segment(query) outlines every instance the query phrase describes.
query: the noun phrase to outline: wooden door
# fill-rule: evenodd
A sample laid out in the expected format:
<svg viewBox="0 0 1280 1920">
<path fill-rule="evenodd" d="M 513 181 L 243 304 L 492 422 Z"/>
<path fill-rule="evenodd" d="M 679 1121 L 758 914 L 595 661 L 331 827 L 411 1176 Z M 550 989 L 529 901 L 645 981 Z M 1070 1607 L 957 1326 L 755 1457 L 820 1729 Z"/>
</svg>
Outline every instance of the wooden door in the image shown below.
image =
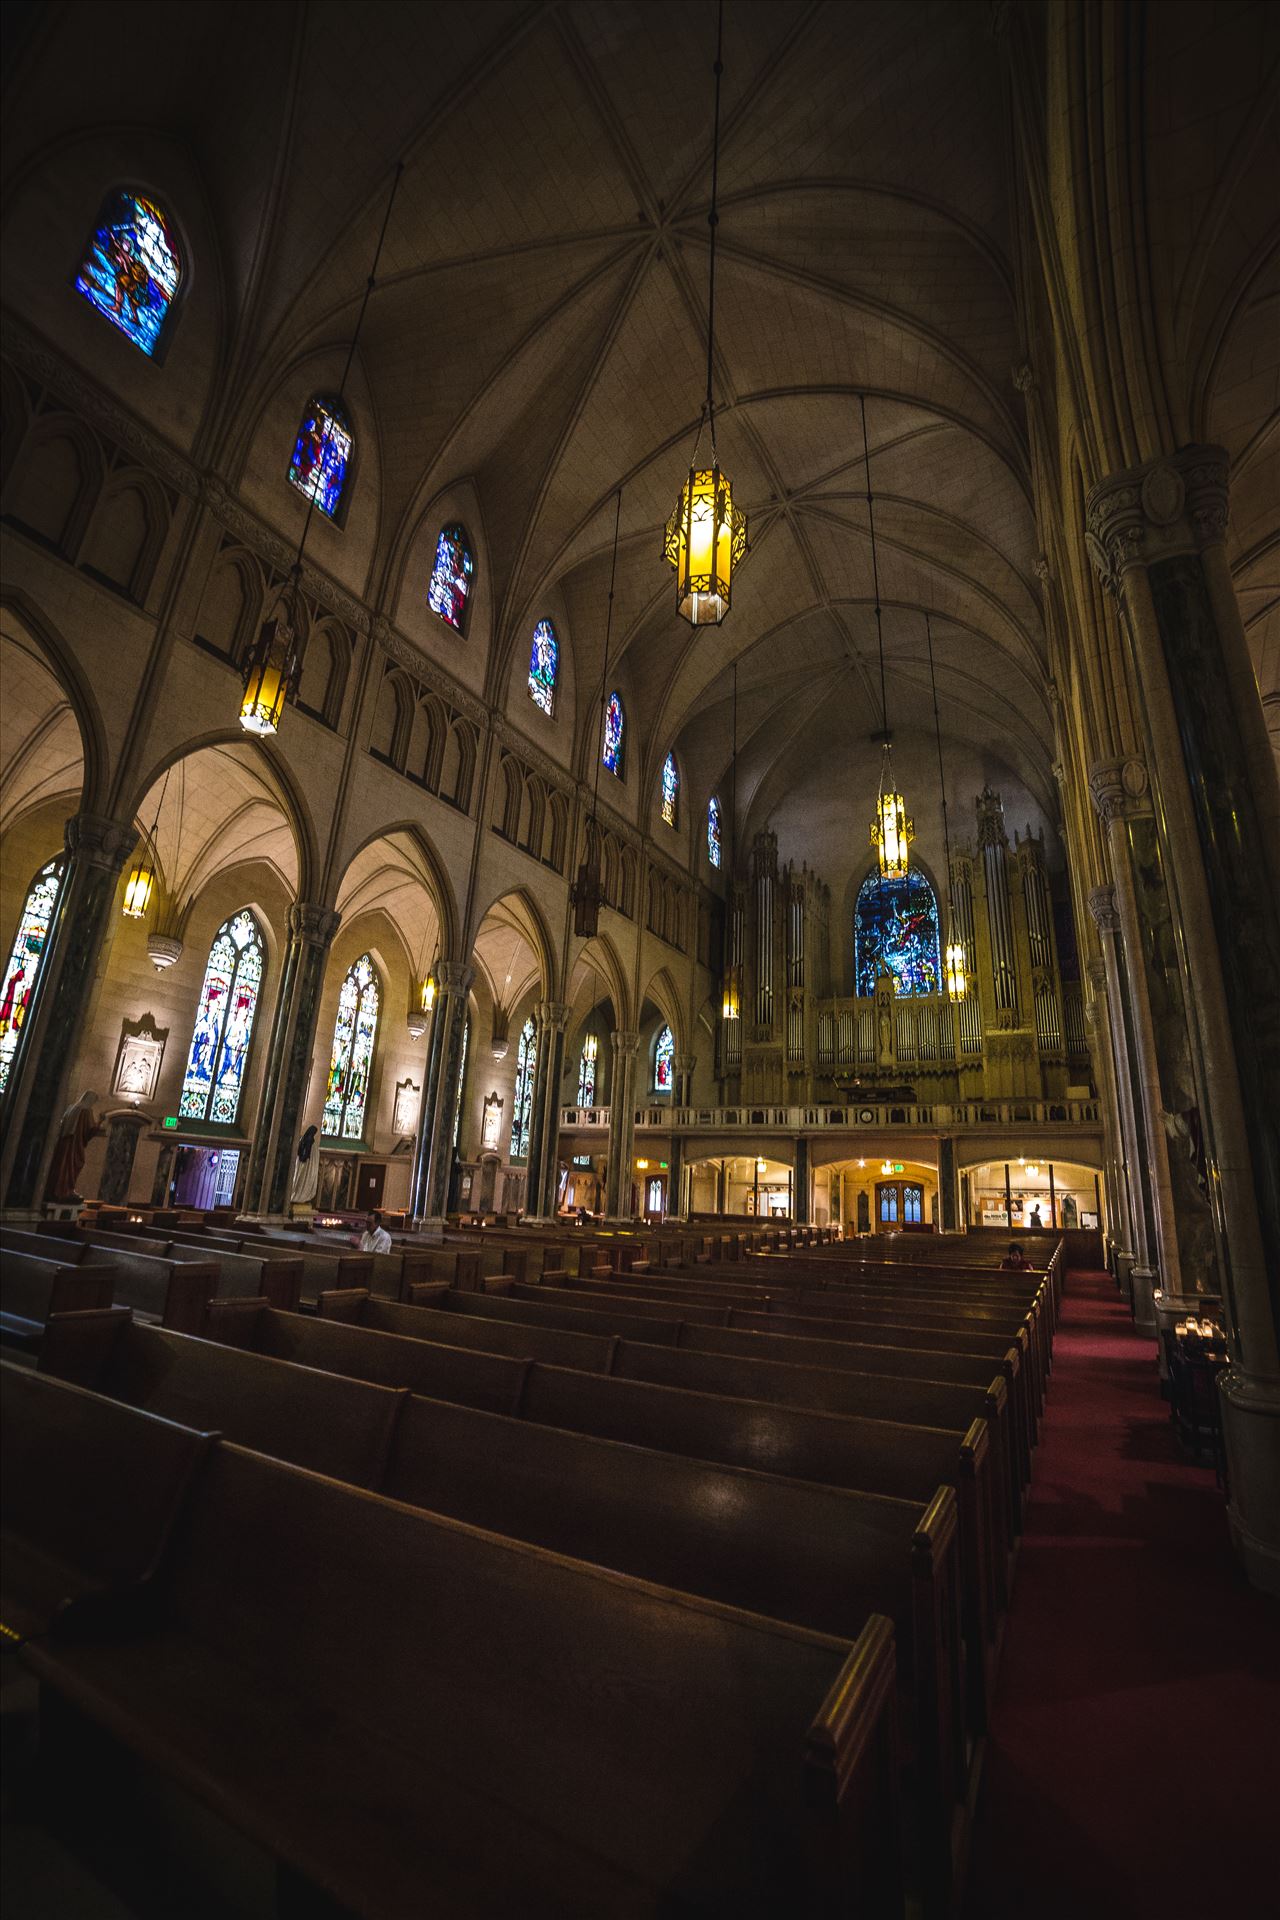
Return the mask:
<svg viewBox="0 0 1280 1920">
<path fill-rule="evenodd" d="M 356 1185 L 355 1208 L 357 1212 L 366 1212 L 381 1207 L 384 1195 L 386 1164 L 361 1161 L 359 1166 Z"/>
</svg>

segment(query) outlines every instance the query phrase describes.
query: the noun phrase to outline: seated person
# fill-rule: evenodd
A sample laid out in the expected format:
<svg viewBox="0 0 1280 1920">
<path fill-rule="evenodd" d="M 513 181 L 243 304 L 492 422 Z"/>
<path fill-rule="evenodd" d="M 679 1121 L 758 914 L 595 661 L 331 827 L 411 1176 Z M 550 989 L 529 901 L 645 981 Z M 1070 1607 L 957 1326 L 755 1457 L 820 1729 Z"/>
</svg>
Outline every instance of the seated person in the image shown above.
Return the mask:
<svg viewBox="0 0 1280 1920">
<path fill-rule="evenodd" d="M 1019 1244 L 1011 1243 L 1007 1254 L 1001 1263 L 1001 1270 L 1027 1271 L 1031 1270 L 1029 1262 Z"/>
<path fill-rule="evenodd" d="M 367 1214 L 364 1233 L 357 1237 L 353 1237 L 353 1243 L 360 1252 L 389 1253 L 394 1249 L 391 1235 L 383 1228 L 381 1214 L 376 1209 Z"/>
</svg>

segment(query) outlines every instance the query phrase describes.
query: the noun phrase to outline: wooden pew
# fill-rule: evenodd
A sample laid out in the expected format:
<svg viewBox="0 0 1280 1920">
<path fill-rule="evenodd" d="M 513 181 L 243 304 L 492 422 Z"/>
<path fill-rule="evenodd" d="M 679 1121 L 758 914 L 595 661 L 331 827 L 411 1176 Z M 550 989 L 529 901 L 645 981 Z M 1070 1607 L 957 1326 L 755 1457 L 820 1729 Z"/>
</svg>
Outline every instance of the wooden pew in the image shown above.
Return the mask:
<svg viewBox="0 0 1280 1920">
<path fill-rule="evenodd" d="M 533 1915 L 652 1920 L 675 1913 L 758 1915 L 900 1914 L 892 1716 L 892 1627 L 877 1614 L 854 1644 L 629 1579 L 424 1513 L 221 1442 L 191 1492 L 148 1612 L 128 1637 L 94 1635 L 91 1625 L 26 1647 L 26 1664 L 66 1706 L 254 1840 L 330 1901 L 378 1917 Z M 345 1631 L 335 1660 L 334 1622 L 361 1623 L 377 1595 L 378 1632 Z M 97 1768 L 98 1791 L 110 1802 L 118 1770 Z M 72 1737 L 49 1762 L 75 1761 Z M 129 1497 L 118 1483 L 109 1519 Z"/>
<path fill-rule="evenodd" d="M 20 1351 L 36 1351 L 51 1314 L 68 1310 L 107 1307 L 111 1304 L 111 1275 L 98 1270 L 83 1272 L 75 1261 L 65 1262 L 35 1256 L 6 1246 L 0 1259 L 0 1343 Z"/>
<path fill-rule="evenodd" d="M 7 1361 L 0 1363 L 0 1487 L 3 1497 L 3 1557 L 0 1561 L 0 1614 L 8 1639 L 47 1633 L 73 1604 L 131 1594 L 153 1574 L 183 1499 L 208 1450 L 210 1436 L 106 1402 Z M 119 1324 L 128 1317 L 101 1310 L 76 1314 L 77 1319 Z"/>
<path fill-rule="evenodd" d="M 199 1270 L 199 1286 L 190 1271 L 179 1278 L 178 1291 L 183 1297 L 200 1292 L 206 1279 L 212 1278 L 212 1292 L 207 1296 L 240 1297 L 261 1293 L 282 1310 L 297 1310 L 303 1274 L 299 1260 L 253 1258 L 157 1237 L 144 1237 L 106 1230 L 78 1230 L 64 1223 L 46 1223 L 38 1236 L 40 1243 L 85 1250 L 78 1255 L 81 1266 L 102 1265 L 118 1276 L 116 1302 L 130 1305 L 168 1325 L 176 1324 L 159 1290 L 157 1278 L 162 1262 L 167 1293 L 170 1269 Z M 198 1331 L 203 1309 L 193 1305 L 183 1310 L 182 1326 L 188 1331 Z"/>
</svg>

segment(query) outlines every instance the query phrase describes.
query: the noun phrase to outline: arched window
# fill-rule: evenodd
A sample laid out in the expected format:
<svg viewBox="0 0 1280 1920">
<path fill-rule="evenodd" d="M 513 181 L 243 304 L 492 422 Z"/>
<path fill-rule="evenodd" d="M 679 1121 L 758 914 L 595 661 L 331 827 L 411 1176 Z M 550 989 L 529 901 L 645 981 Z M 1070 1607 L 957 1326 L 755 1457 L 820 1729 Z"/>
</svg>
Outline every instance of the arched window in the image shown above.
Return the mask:
<svg viewBox="0 0 1280 1920">
<path fill-rule="evenodd" d="M 470 1015 L 468 1014 L 464 1023 L 460 1054 L 452 1132 L 452 1145 L 456 1149 L 459 1141 L 460 1127 L 467 1062 L 470 1027 Z"/>
<path fill-rule="evenodd" d="M 604 766 L 617 777 L 622 778 L 624 760 L 624 734 L 625 718 L 623 706 L 619 693 L 615 690 L 610 694 L 606 710 L 602 756 Z"/>
<path fill-rule="evenodd" d="M 673 1088 L 673 1070 L 674 1038 L 670 1026 L 665 1026 L 659 1031 L 655 1044 L 653 1074 L 653 1091 L 660 1093 L 670 1093 Z"/>
<path fill-rule="evenodd" d="M 179 1104 L 180 1117 L 232 1126 L 237 1119 L 246 1061 L 263 978 L 265 951 L 262 933 L 253 913 L 243 908 L 221 925 L 212 943 L 205 971 Z"/>
<path fill-rule="evenodd" d="M 92 306 L 148 356 L 154 355 L 181 277 L 181 260 L 167 218 L 156 204 L 125 189 L 115 189 L 107 196 L 77 276 L 76 287 Z"/>
<path fill-rule="evenodd" d="M 530 1121 L 537 1054 L 537 1042 L 535 1028 L 531 1019 L 527 1019 L 521 1031 L 518 1046 L 509 1153 L 512 1160 L 527 1159 L 530 1141 Z"/>
<path fill-rule="evenodd" d="M 464 630 L 467 602 L 474 565 L 473 559 L 464 529 L 459 523 L 443 527 L 439 536 L 435 561 L 428 589 L 428 603 L 430 608 L 461 634 Z"/>
<path fill-rule="evenodd" d="M 0 1003 L 0 1092 L 4 1091 L 41 962 L 63 874 L 63 859 L 55 858 L 41 868 L 29 888 L 5 972 Z"/>
<path fill-rule="evenodd" d="M 893 979 L 896 993 L 909 996 L 938 993 L 941 981 L 937 901 L 928 879 L 916 868 L 903 877 L 887 879 L 872 872 L 860 888 L 854 914 L 855 994 L 865 997 L 873 996 L 880 971 L 886 968 Z"/>
<path fill-rule="evenodd" d="M 534 629 L 528 677 L 528 690 L 531 698 L 549 717 L 553 716 L 558 669 L 558 643 L 552 623 L 545 619 L 538 622 Z"/>
<path fill-rule="evenodd" d="M 289 465 L 289 481 L 331 519 L 337 514 L 346 481 L 353 445 L 350 427 L 344 414 L 334 401 L 313 396 L 304 412 Z"/>
<path fill-rule="evenodd" d="M 707 822 L 707 837 L 708 857 L 713 868 L 717 869 L 721 867 L 722 854 L 721 841 L 721 812 L 718 797 L 713 795 L 708 803 Z"/>
<path fill-rule="evenodd" d="M 340 993 L 321 1128 L 323 1137 L 357 1141 L 363 1139 L 367 1103 L 379 1012 L 380 994 L 376 971 L 370 955 L 366 952 L 353 963 L 345 978 Z"/>
<path fill-rule="evenodd" d="M 673 752 L 669 752 L 663 764 L 661 784 L 662 790 L 661 811 L 664 822 L 673 829 L 677 827 L 679 784 L 679 772 Z"/>
<path fill-rule="evenodd" d="M 597 1038 L 593 1033 L 585 1038 L 580 1059 L 577 1094 L 577 1107 L 582 1108 L 591 1108 L 595 1105 Z"/>
</svg>

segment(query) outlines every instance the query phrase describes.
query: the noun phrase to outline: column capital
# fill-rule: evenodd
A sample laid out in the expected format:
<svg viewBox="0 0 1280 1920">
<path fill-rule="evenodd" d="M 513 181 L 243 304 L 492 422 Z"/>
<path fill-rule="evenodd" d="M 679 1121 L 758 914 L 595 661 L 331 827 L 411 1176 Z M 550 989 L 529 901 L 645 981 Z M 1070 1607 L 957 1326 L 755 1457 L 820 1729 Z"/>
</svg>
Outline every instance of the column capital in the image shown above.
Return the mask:
<svg viewBox="0 0 1280 1920">
<path fill-rule="evenodd" d="M 1089 959 L 1085 965 L 1085 973 L 1096 997 L 1104 994 L 1106 990 L 1106 974 L 1105 963 L 1100 959 Z"/>
<path fill-rule="evenodd" d="M 1221 446 L 1192 446 L 1104 479 L 1089 491 L 1086 503 L 1086 547 L 1105 588 L 1117 594 L 1125 571 L 1134 566 L 1146 567 L 1159 560 L 1211 546 L 1225 537 L 1229 508 L 1229 455 Z"/>
<path fill-rule="evenodd" d="M 693 1054 L 674 1054 L 672 1063 L 675 1071 L 681 1074 L 690 1074 L 694 1072 L 697 1062 L 697 1056 Z"/>
<path fill-rule="evenodd" d="M 1116 933 L 1120 930 L 1120 918 L 1115 902 L 1115 889 L 1111 884 L 1092 888 L 1087 897 L 1087 904 L 1090 913 L 1100 931 Z"/>
<path fill-rule="evenodd" d="M 1145 762 L 1137 755 L 1096 762 L 1090 769 L 1088 778 L 1089 790 L 1095 808 L 1104 825 L 1151 811 L 1150 784 Z"/>
<path fill-rule="evenodd" d="M 69 818 L 64 825 L 64 843 L 68 854 L 112 873 L 120 873 L 138 841 L 137 830 L 129 823 L 87 812 L 81 812 Z"/>
<path fill-rule="evenodd" d="M 442 995 L 465 997 L 469 992 L 475 977 L 475 970 L 468 962 L 442 961 L 437 963 L 435 970 L 437 986 Z"/>
<path fill-rule="evenodd" d="M 541 1027 L 555 1031 L 562 1031 L 567 1024 L 570 1011 L 569 1006 L 565 1003 L 544 1000 L 537 1003 L 535 1009 L 536 1018 Z"/>
<path fill-rule="evenodd" d="M 611 1043 L 615 1053 L 624 1056 L 634 1055 L 638 1048 L 639 1042 L 639 1032 L 630 1030 L 616 1030 L 611 1033 Z"/>
<path fill-rule="evenodd" d="M 337 911 L 315 903 L 294 900 L 288 907 L 288 928 L 290 937 L 309 945 L 327 948 L 332 942 L 341 923 L 341 916 Z"/>
</svg>

